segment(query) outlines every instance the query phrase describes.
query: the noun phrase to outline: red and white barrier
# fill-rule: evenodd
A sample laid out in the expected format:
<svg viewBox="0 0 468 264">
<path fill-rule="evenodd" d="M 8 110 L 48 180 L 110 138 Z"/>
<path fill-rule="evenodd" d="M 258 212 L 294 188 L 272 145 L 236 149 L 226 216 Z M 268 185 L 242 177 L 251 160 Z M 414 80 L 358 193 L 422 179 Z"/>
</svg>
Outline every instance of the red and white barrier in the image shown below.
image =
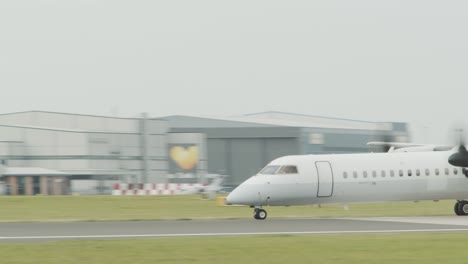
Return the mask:
<svg viewBox="0 0 468 264">
<path fill-rule="evenodd" d="M 179 194 L 185 189 L 207 186 L 207 184 L 191 183 L 190 184 L 186 183 L 156 183 L 138 184 L 116 183 L 113 188 L 112 195 L 123 195 L 127 196 L 138 195 L 174 195 Z"/>
</svg>

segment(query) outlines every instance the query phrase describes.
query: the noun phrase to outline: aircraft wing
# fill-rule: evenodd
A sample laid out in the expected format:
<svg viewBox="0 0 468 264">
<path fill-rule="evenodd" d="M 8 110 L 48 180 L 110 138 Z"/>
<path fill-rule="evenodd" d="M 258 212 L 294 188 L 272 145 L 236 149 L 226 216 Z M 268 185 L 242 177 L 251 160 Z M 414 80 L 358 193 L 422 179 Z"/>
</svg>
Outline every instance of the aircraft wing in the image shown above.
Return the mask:
<svg viewBox="0 0 468 264">
<path fill-rule="evenodd" d="M 387 148 L 390 150 L 387 152 L 394 152 L 394 151 L 398 152 L 419 151 L 446 151 L 450 150 L 454 147 L 452 146 L 435 145 L 423 144 L 408 143 L 392 142 L 368 142 L 367 144 L 368 146 L 381 147 Z"/>
<path fill-rule="evenodd" d="M 430 145 L 420 144 L 409 143 L 391 142 L 380 142 L 374 141 L 376 142 L 368 142 L 367 144 L 368 146 L 385 147 L 392 147 L 395 149 L 401 148 L 414 147 L 428 146 Z"/>
</svg>

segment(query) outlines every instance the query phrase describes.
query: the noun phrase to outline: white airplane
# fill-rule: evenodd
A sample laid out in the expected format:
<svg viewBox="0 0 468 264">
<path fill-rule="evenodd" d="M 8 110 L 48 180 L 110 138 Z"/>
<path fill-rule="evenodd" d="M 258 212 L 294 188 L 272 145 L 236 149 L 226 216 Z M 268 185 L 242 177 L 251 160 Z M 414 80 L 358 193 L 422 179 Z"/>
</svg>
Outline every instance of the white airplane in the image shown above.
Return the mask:
<svg viewBox="0 0 468 264">
<path fill-rule="evenodd" d="M 468 153 L 463 143 L 458 148 L 398 143 L 373 142 L 368 145 L 390 147 L 388 153 L 309 155 L 285 156 L 272 161 L 256 175 L 248 179 L 231 192 L 227 198 L 227 204 L 249 205 L 254 209 L 254 219 L 266 220 L 267 213 L 261 206 L 285 206 L 315 204 L 339 204 L 396 201 L 412 201 L 453 199 L 457 200 L 454 208 L 456 215 L 468 215 L 468 202 L 463 200 L 468 197 L 468 171 L 464 168 L 468 166 Z"/>
<path fill-rule="evenodd" d="M 207 194 L 211 197 L 215 194 L 221 190 L 223 181 L 224 181 L 224 176 L 222 175 L 216 175 L 213 179 L 210 185 L 204 186 L 194 186 L 183 189 L 182 189 L 175 194 L 181 195 L 196 194 Z"/>
</svg>

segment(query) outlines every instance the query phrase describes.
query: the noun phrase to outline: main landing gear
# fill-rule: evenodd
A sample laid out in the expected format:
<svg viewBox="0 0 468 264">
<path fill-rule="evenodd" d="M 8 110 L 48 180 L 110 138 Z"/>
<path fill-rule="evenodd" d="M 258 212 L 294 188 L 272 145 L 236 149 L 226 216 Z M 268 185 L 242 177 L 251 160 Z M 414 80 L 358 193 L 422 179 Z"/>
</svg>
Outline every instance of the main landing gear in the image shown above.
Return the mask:
<svg viewBox="0 0 468 264">
<path fill-rule="evenodd" d="M 468 201 L 460 200 L 461 201 L 457 201 L 454 207 L 454 212 L 455 210 L 456 215 L 460 216 L 464 216 L 468 215 Z"/>
<path fill-rule="evenodd" d="M 264 210 L 258 207 L 257 206 L 254 210 L 254 214 L 253 215 L 255 219 L 260 220 L 265 220 L 267 217 L 267 212 Z"/>
</svg>

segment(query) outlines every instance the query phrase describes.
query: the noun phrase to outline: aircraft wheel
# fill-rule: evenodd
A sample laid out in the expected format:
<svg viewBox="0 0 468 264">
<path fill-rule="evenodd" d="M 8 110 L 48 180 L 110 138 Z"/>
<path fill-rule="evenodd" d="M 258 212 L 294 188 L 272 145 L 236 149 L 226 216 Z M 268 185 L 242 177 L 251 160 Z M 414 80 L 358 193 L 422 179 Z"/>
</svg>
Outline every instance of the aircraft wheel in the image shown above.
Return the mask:
<svg viewBox="0 0 468 264">
<path fill-rule="evenodd" d="M 462 201 L 458 202 L 459 206 L 458 204 L 458 209 L 459 215 L 465 216 L 468 215 L 468 202 L 466 201 Z"/>
<path fill-rule="evenodd" d="M 254 214 L 254 218 L 258 220 L 265 220 L 267 217 L 267 212 L 265 210 L 261 209 L 256 209 Z"/>
<path fill-rule="evenodd" d="M 456 202 L 454 207 L 454 211 L 456 215 L 460 216 L 461 215 L 459 210 L 460 202 Z"/>
<path fill-rule="evenodd" d="M 256 208 L 255 207 L 253 215 L 254 219 L 258 219 L 256 220 L 260 219 L 258 218 L 259 216 L 258 215 L 258 210 L 260 209 Z"/>
</svg>

